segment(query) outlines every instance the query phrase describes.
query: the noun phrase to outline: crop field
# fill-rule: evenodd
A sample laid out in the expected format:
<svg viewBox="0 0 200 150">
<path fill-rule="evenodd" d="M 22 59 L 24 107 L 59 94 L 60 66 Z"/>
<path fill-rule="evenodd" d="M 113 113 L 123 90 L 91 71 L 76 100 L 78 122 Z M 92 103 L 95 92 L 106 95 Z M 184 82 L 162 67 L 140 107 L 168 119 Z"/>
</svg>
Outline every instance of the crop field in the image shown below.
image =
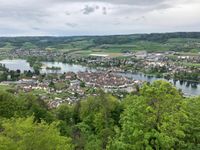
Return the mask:
<svg viewBox="0 0 200 150">
<path fill-rule="evenodd" d="M 92 36 L 70 37 L 18 37 L 0 38 L 0 51 L 4 50 L 8 51 L 16 48 L 29 49 L 36 49 L 36 48 L 48 50 L 58 50 L 67 52 L 72 53 L 87 55 L 91 53 L 97 52 L 104 53 L 123 53 L 144 50 L 151 52 L 175 51 L 180 52 L 187 52 L 196 53 L 200 52 L 200 33 L 196 32 L 196 33 L 190 33 L 184 32 L 186 33 L 176 33 L 154 34 L 147 34 L 127 35 L 123 35 L 101 36 Z"/>
</svg>

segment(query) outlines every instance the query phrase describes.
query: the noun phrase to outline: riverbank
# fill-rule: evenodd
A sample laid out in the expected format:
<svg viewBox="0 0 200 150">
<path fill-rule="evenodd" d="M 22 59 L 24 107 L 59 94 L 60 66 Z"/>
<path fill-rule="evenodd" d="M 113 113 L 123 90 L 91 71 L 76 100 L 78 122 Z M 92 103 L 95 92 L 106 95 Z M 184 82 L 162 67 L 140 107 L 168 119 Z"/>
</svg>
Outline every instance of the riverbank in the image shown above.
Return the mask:
<svg viewBox="0 0 200 150">
<path fill-rule="evenodd" d="M 193 96 L 200 95 L 200 84 L 197 84 L 195 89 L 194 87 L 196 86 L 190 86 L 192 85 L 185 82 L 177 81 L 172 79 L 168 80 L 164 78 L 158 78 L 154 76 L 150 75 L 150 76 L 140 72 L 131 72 L 125 71 L 118 69 L 112 69 L 97 67 L 96 69 L 92 69 L 85 66 L 79 65 L 73 65 L 65 63 L 57 62 L 42 62 L 43 65 L 51 67 L 53 66 L 57 66 L 61 68 L 61 70 L 48 70 L 44 68 L 43 68 L 39 71 L 43 74 L 50 74 L 52 73 L 57 74 L 61 74 L 61 75 L 67 72 L 74 72 L 76 73 L 82 71 L 80 72 L 91 71 L 95 72 L 97 71 L 110 72 L 122 75 L 123 76 L 129 77 L 133 79 L 133 80 L 137 80 L 147 82 L 152 82 L 156 80 L 164 80 L 168 81 L 176 86 L 177 88 L 182 90 L 185 94 L 186 95 L 191 95 Z M 16 70 L 18 69 L 22 71 L 26 70 L 30 70 L 31 68 L 29 64 L 26 60 L 3 60 L 5 61 L 0 61 L 0 63 L 6 64 L 4 65 L 11 70 Z M 24 68 L 25 65 L 28 68 Z"/>
</svg>

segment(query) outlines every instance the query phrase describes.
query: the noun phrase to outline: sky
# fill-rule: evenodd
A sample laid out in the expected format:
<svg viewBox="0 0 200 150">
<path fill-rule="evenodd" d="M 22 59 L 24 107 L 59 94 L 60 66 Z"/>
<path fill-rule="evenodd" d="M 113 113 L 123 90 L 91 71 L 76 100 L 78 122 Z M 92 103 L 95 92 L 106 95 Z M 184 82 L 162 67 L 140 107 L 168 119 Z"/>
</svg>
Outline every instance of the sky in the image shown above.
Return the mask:
<svg viewBox="0 0 200 150">
<path fill-rule="evenodd" d="M 197 32 L 200 31 L 200 0 L 0 0 L 0 36 L 61 36 L 94 35 L 107 35 L 124 34 L 147 33 L 174 32 L 184 31 L 188 32 L 193 31 Z"/>
</svg>

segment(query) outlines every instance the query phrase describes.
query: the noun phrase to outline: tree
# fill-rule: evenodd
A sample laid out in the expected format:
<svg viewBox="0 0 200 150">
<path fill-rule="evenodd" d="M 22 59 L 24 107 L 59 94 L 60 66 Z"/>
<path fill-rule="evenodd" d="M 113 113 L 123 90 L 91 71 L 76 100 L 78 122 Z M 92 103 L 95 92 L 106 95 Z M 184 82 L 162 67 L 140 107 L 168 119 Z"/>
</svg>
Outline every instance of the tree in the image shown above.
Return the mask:
<svg viewBox="0 0 200 150">
<path fill-rule="evenodd" d="M 71 143 L 71 139 L 67 137 L 60 136 L 59 132 L 56 127 L 57 126 L 56 122 L 49 125 L 44 122 L 37 124 L 39 123 L 34 123 L 33 118 L 34 117 L 30 117 L 28 118 L 13 118 L 9 120 L 5 120 L 2 125 L 3 129 L 3 130 L 0 134 L 0 149 L 5 150 L 69 150 L 73 149 L 73 147 Z"/>
<path fill-rule="evenodd" d="M 55 85 L 53 81 L 52 80 L 49 84 L 49 87 L 55 89 Z"/>
<path fill-rule="evenodd" d="M 80 139 L 87 141 L 84 144 L 85 148 L 88 147 L 92 148 L 96 147 L 96 149 L 105 149 L 107 144 L 108 140 L 109 137 L 114 135 L 114 126 L 118 124 L 119 118 L 121 111 L 120 102 L 116 99 L 115 98 L 100 91 L 100 96 L 96 97 L 91 97 L 86 100 L 81 102 L 80 115 L 80 117 L 81 123 L 78 123 L 75 130 L 80 132 L 80 135 L 78 139 L 77 137 L 77 141 L 81 141 Z M 76 134 L 78 133 L 77 131 Z"/>
<path fill-rule="evenodd" d="M 191 149 L 196 150 L 200 149 L 200 97 L 196 97 L 198 98 L 189 98 L 185 100 L 186 105 L 185 110 L 187 112 L 187 116 L 188 116 L 187 120 L 183 120 L 183 123 L 186 124 L 185 133 L 186 133 L 185 140 L 187 145 L 187 149 Z"/>
<path fill-rule="evenodd" d="M 6 81 L 7 79 L 8 73 L 6 72 L 2 72 L 4 73 L 0 73 L 0 83 L 2 81 Z"/>
<path fill-rule="evenodd" d="M 184 148 L 185 144 L 183 139 L 185 135 L 184 130 L 184 126 L 181 121 L 181 120 L 186 118 L 186 114 L 184 112 L 182 108 L 182 97 L 179 93 L 170 83 L 162 81 L 156 81 L 150 85 L 144 85 L 140 92 L 140 96 L 130 96 L 125 100 L 124 105 L 125 109 L 121 117 L 121 128 L 116 129 L 117 134 L 115 139 L 109 143 L 108 149 L 122 149 L 126 150 L 145 149 L 151 150 L 156 149 L 179 149 Z"/>
<path fill-rule="evenodd" d="M 12 94 L 5 92 L 0 91 L 0 116 L 3 117 L 10 118 L 10 117 L 14 116 L 14 114 L 17 108 L 17 103 L 15 98 Z"/>
<path fill-rule="evenodd" d="M 80 84 L 80 87 L 84 88 L 85 86 L 85 82 L 82 81 Z"/>
<path fill-rule="evenodd" d="M 65 104 L 66 105 L 61 105 L 56 111 L 56 115 L 57 119 L 61 120 L 60 121 L 59 128 L 60 126 L 60 131 L 62 135 L 66 135 L 71 136 L 72 132 L 72 127 L 74 124 L 74 119 L 73 117 L 74 111 L 72 107 L 72 106 Z"/>
<path fill-rule="evenodd" d="M 53 121 L 54 119 L 54 118 L 50 111 L 48 111 L 48 107 L 47 107 L 46 103 L 39 98 L 31 94 L 22 94 L 17 97 L 18 109 L 16 113 L 16 115 L 20 116 L 21 117 L 34 116 L 34 121 L 39 122 L 42 120 L 44 120 L 49 123 Z"/>
</svg>

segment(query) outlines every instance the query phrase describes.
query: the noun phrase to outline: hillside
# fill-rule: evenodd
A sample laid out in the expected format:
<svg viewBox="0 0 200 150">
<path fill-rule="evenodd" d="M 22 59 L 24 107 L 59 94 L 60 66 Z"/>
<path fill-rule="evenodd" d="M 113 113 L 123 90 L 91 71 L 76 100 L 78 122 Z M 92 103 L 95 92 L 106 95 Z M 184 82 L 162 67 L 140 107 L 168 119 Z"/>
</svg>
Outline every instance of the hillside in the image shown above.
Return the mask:
<svg viewBox="0 0 200 150">
<path fill-rule="evenodd" d="M 61 105 L 56 109 L 48 109 L 47 104 L 38 97 L 31 94 L 21 92 L 17 94 L 13 94 L 13 89 L 0 90 L 0 150 L 26 150 L 30 149 L 35 150 L 92 150 L 126 150 L 145 149 L 152 150 L 156 149 L 165 150 L 171 149 L 180 150 L 200 150 L 200 142 L 199 138 L 200 132 L 199 128 L 200 112 L 200 97 L 188 98 L 184 98 L 179 91 L 168 82 L 161 81 L 157 81 L 149 85 L 147 84 L 140 88 L 138 92 L 127 95 L 127 97 L 121 100 L 109 94 L 99 91 L 97 96 L 89 97 L 81 101 L 78 101 L 74 104 L 65 104 Z"/>
<path fill-rule="evenodd" d="M 39 48 L 43 49 L 58 50 L 70 51 L 71 52 L 76 51 L 80 51 L 84 53 L 93 52 L 107 52 L 114 53 L 119 52 L 136 51 L 140 50 L 155 51 L 167 51 L 171 50 L 175 51 L 194 52 L 200 52 L 200 32 L 179 32 L 175 33 L 166 33 L 144 34 L 122 35 L 100 36 L 91 36 L 57 37 L 4 37 L 0 37 L 0 50 L 10 50 L 14 48 L 31 49 Z"/>
</svg>

